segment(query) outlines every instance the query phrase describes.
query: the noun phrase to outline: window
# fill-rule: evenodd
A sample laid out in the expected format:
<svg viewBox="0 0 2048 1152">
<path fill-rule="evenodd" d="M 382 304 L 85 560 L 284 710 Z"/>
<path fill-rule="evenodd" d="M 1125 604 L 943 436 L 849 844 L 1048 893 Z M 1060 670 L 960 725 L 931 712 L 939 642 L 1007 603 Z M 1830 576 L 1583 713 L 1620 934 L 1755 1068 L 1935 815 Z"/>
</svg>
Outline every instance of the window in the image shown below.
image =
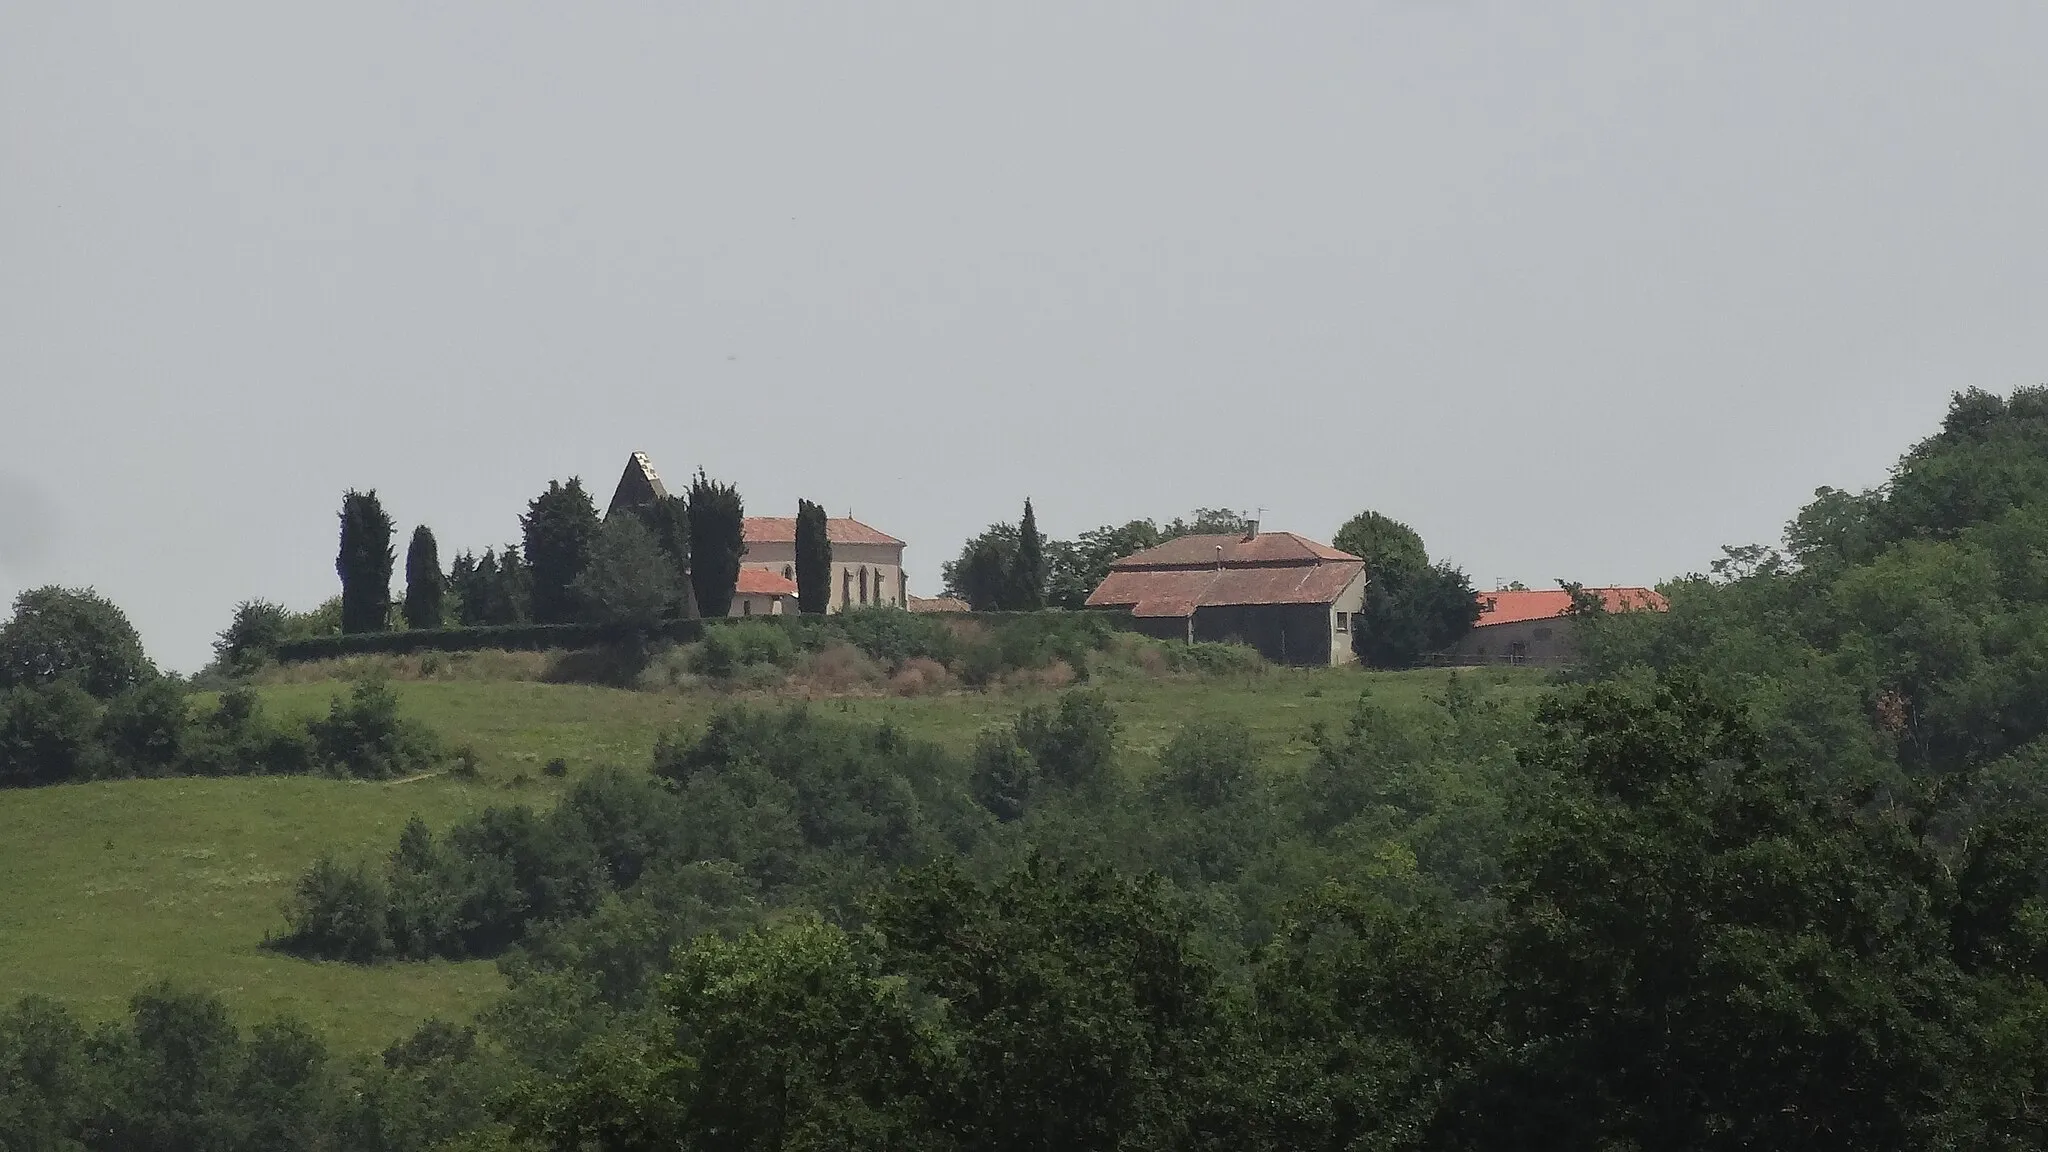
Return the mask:
<svg viewBox="0 0 2048 1152">
<path fill-rule="evenodd" d="M 860 603 L 866 606 L 869 602 L 869 570 L 863 567 L 859 574 Z"/>
<path fill-rule="evenodd" d="M 793 579 L 793 566 L 789 565 L 785 565 L 782 573 L 785 579 Z"/>
<path fill-rule="evenodd" d="M 853 574 L 851 569 L 842 569 L 842 587 L 841 604 L 842 608 L 850 605 L 852 601 L 852 586 Z"/>
<path fill-rule="evenodd" d="M 752 605 L 751 600 L 745 599 L 741 599 L 742 616 L 751 616 L 752 612 Z"/>
<path fill-rule="evenodd" d="M 1349 616 L 1346 612 L 1338 611 L 1335 615 L 1335 630 L 1339 633 L 1347 633 L 1349 630 Z"/>
</svg>

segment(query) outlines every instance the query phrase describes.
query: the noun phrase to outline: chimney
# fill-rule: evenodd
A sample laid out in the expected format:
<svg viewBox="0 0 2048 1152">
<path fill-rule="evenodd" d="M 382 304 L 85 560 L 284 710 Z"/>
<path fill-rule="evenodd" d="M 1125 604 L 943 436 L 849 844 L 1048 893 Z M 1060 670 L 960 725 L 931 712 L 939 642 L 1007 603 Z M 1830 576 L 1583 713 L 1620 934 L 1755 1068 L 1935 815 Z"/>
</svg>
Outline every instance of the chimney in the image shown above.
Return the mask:
<svg viewBox="0 0 2048 1152">
<path fill-rule="evenodd" d="M 1215 546 L 1216 567 L 1220 572 L 1224 567 L 1224 550 L 1221 544 Z"/>
<path fill-rule="evenodd" d="M 1246 529 L 1243 539 L 1248 542 L 1254 539 L 1257 535 L 1259 531 L 1259 522 L 1256 518 L 1246 521 Z"/>
</svg>

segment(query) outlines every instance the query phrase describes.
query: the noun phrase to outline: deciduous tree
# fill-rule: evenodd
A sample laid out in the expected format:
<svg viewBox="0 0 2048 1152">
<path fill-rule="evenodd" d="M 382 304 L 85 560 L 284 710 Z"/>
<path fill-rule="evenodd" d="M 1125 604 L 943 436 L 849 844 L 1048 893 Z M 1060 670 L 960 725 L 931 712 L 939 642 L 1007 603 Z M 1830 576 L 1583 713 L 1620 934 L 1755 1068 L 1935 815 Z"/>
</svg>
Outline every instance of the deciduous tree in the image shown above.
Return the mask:
<svg viewBox="0 0 2048 1152">
<path fill-rule="evenodd" d="M 156 674 L 131 623 L 121 609 L 91 589 L 71 589 L 47 586 L 20 593 L 15 599 L 11 618 L 0 626 L 0 689 L 68 679 L 95 697 L 108 698 Z"/>
<path fill-rule="evenodd" d="M 573 585 L 587 620 L 642 629 L 652 628 L 675 601 L 679 580 L 670 556 L 659 546 L 651 532 L 634 516 L 614 516 L 607 519 L 597 534 L 588 563 Z"/>
</svg>

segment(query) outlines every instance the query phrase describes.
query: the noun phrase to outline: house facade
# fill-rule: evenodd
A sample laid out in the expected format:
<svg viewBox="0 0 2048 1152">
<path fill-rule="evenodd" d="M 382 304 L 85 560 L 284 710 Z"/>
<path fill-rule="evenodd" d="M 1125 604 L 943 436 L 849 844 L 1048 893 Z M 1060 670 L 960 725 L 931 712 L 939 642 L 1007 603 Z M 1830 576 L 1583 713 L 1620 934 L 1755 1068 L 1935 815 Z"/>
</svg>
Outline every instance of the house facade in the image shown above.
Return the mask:
<svg viewBox="0 0 2048 1152">
<path fill-rule="evenodd" d="M 907 607 L 910 600 L 903 564 L 905 542 L 849 517 L 827 519 L 827 534 L 833 552 L 828 612 L 863 606 Z M 794 614 L 796 610 L 795 559 L 796 517 L 746 517 L 742 523 L 745 548 L 731 614 L 737 616 Z M 609 504 L 606 515 L 663 501 L 670 495 L 644 452 L 632 452 Z"/>
<path fill-rule="evenodd" d="M 863 606 L 907 607 L 909 597 L 903 565 L 904 542 L 850 517 L 827 519 L 827 535 L 833 556 L 828 611 L 836 612 Z M 744 523 L 746 551 L 742 558 L 742 568 L 762 569 L 794 582 L 796 517 L 747 517 Z"/>
<path fill-rule="evenodd" d="M 1117 561 L 1086 602 L 1089 608 L 1127 612 L 1136 630 L 1162 639 L 1243 643 L 1276 663 L 1296 665 L 1341 665 L 1356 661 L 1350 633 L 1363 606 L 1367 576 L 1363 559 L 1289 532 L 1260 533 L 1255 525 L 1247 534 L 1185 536 Z"/>
<path fill-rule="evenodd" d="M 729 616 L 740 617 L 793 615 L 797 613 L 797 587 L 794 581 L 766 568 L 741 566 Z"/>
<path fill-rule="evenodd" d="M 1438 657 L 1443 663 L 1467 665 L 1500 663 L 1557 666 L 1571 663 L 1577 655 L 1569 592 L 1561 588 L 1534 590 L 1512 589 L 1478 593 L 1482 613 L 1471 631 L 1459 643 Z M 1585 590 L 1600 595 L 1606 612 L 1667 611 L 1668 605 L 1663 596 L 1647 588 L 1612 587 Z"/>
</svg>

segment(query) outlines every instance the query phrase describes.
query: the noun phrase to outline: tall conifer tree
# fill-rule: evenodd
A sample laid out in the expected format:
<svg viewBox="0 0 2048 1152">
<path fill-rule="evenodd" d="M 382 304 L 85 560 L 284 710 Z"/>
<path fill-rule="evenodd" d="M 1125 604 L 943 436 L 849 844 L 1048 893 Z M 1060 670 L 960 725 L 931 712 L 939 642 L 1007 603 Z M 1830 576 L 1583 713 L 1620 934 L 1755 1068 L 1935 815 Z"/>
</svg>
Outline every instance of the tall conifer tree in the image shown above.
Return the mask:
<svg viewBox="0 0 2048 1152">
<path fill-rule="evenodd" d="M 579 604 L 571 586 L 586 566 L 600 520 L 594 504 L 576 476 L 565 483 L 550 481 L 548 489 L 530 502 L 527 513 L 521 518 L 526 565 L 531 579 L 531 609 L 534 622 L 545 624 L 569 623 L 576 618 Z"/>
<path fill-rule="evenodd" d="M 342 629 L 344 633 L 382 632 L 389 627 L 390 585 L 396 556 L 392 546 L 394 524 L 382 507 L 374 489 L 362 493 L 352 489 L 345 493 L 340 514 L 340 544 L 335 568 L 342 584 Z"/>
<path fill-rule="evenodd" d="M 709 480 L 700 467 L 694 478 L 688 499 L 688 518 L 691 555 L 691 583 L 699 613 L 707 619 L 728 616 L 736 587 L 741 559 L 745 552 L 743 501 L 734 486 Z"/>
<path fill-rule="evenodd" d="M 1037 527 L 1032 502 L 1027 497 L 1018 529 L 1017 547 L 1013 557 L 1006 608 L 1015 611 L 1036 611 L 1045 606 L 1046 573 L 1045 540 Z"/>
<path fill-rule="evenodd" d="M 809 500 L 800 500 L 795 530 L 795 576 L 798 587 L 799 612 L 806 614 L 822 614 L 829 610 L 831 588 L 832 558 L 828 517 L 823 507 Z"/>
<path fill-rule="evenodd" d="M 404 617 L 409 628 L 418 629 L 438 628 L 442 626 L 446 582 L 439 564 L 437 545 L 434 535 L 426 525 L 419 525 L 411 538 L 406 559 L 406 596 L 404 604 Z"/>
</svg>

